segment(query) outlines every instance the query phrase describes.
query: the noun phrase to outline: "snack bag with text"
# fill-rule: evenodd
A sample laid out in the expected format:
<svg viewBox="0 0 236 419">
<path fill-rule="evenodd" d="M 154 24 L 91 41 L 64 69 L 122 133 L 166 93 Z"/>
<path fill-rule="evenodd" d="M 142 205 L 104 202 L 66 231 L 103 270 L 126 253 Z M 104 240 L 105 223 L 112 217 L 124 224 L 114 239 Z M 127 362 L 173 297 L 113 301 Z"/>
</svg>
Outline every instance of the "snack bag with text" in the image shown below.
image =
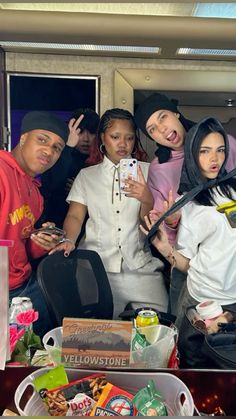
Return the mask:
<svg viewBox="0 0 236 419">
<path fill-rule="evenodd" d="M 72 382 L 64 386 L 57 388 L 52 389 L 46 392 L 45 396 L 45 400 L 48 407 L 48 411 L 51 416 L 89 416 L 92 410 L 100 396 L 107 382 L 103 374 L 94 374 L 94 375 Z"/>
<path fill-rule="evenodd" d="M 105 387 L 96 405 L 92 411 L 90 416 L 136 416 L 136 409 L 133 405 L 132 400 L 134 396 L 126 391 L 115 386 L 110 383 L 108 383 Z"/>
</svg>

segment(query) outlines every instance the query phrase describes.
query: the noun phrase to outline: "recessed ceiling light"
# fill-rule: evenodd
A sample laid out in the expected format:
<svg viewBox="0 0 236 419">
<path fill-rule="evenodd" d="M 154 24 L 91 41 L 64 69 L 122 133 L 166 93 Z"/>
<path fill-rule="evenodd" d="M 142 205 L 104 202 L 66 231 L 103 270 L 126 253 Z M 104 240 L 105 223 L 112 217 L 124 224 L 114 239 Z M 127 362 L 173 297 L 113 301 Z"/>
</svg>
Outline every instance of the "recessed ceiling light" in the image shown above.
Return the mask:
<svg viewBox="0 0 236 419">
<path fill-rule="evenodd" d="M 177 55 L 200 55 L 227 56 L 236 56 L 236 50 L 216 49 L 201 49 L 195 48 L 197 49 L 191 48 L 178 48 L 176 52 Z"/>
<path fill-rule="evenodd" d="M 156 47 L 133 46 L 121 45 L 105 45 L 83 44 L 73 44 L 51 43 L 29 42 L 0 41 L 0 46 L 5 47 L 13 48 L 14 47 L 22 48 L 26 48 L 57 49 L 78 50 L 93 51 L 100 51 L 119 52 L 142 53 L 147 53 L 160 54 L 162 48 Z"/>
</svg>

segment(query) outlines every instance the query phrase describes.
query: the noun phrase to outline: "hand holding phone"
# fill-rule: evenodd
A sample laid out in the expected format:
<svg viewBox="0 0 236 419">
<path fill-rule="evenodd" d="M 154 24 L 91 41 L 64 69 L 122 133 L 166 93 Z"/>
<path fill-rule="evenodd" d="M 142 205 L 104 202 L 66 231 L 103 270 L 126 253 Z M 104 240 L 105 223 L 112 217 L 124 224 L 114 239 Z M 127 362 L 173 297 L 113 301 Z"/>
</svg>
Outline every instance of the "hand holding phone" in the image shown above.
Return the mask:
<svg viewBox="0 0 236 419">
<path fill-rule="evenodd" d="M 127 193 L 126 190 L 126 183 L 128 179 L 137 180 L 138 180 L 138 162 L 136 159 L 132 158 L 129 158 L 125 159 L 121 159 L 120 162 L 120 192 L 123 193 Z"/>
<path fill-rule="evenodd" d="M 55 235 L 61 238 L 61 239 L 65 237 L 66 234 L 65 231 L 57 227 L 52 225 L 52 226 L 43 227 L 35 230 L 31 233 L 37 235 L 38 233 L 42 233 L 48 235 Z"/>
</svg>

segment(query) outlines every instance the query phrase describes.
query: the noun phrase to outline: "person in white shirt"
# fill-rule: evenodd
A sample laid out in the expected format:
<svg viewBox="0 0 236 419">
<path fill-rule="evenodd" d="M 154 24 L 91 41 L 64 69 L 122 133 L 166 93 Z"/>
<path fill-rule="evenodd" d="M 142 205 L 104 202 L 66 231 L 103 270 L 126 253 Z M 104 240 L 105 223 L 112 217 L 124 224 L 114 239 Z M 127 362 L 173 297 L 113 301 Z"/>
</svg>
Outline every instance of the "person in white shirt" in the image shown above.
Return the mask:
<svg viewBox="0 0 236 419">
<path fill-rule="evenodd" d="M 141 152 L 139 140 L 136 134 L 137 129 L 132 115 L 129 111 L 115 108 L 104 112 L 99 125 L 96 148 L 91 154 L 96 162 L 100 163 L 81 170 L 75 180 L 67 199 L 70 205 L 63 227 L 66 232 L 67 241 L 58 246 L 56 250 L 64 250 L 64 255 L 68 256 L 73 249 L 87 211 L 89 215 L 85 235 L 79 243 L 79 248 L 94 250 L 100 255 L 107 273 L 112 290 L 114 302 L 114 311 L 113 318 L 116 319 L 130 301 L 152 306 L 158 310 L 166 312 L 168 299 L 167 292 L 162 272 L 163 264 L 159 259 L 153 258 L 150 251 L 143 250 L 144 236 L 139 229 L 139 224 L 144 217 L 153 207 L 153 198 L 146 182 L 149 164 L 145 162 L 138 161 L 138 181 L 128 179 L 125 194 L 120 192 L 119 177 L 119 167 L 121 159 L 133 157 L 137 159 Z"/>
<path fill-rule="evenodd" d="M 225 168 L 229 151 L 228 138 L 221 124 L 216 119 L 208 117 L 201 121 L 188 132 L 185 144 L 185 154 L 179 192 L 184 194 L 163 217 L 154 224 L 157 217 L 156 211 L 151 211 L 150 216 L 145 218 L 149 232 L 141 227 L 142 231 L 148 234 L 148 239 L 171 264 L 181 270 L 188 273 L 186 286 L 184 286 L 178 301 L 176 325 L 180 328 L 186 308 L 207 300 L 216 300 L 226 310 L 236 311 L 236 177 L 236 168 L 227 174 Z M 161 224 L 166 216 L 181 208 L 181 220 L 178 232 L 176 246 L 172 247 Z"/>
</svg>

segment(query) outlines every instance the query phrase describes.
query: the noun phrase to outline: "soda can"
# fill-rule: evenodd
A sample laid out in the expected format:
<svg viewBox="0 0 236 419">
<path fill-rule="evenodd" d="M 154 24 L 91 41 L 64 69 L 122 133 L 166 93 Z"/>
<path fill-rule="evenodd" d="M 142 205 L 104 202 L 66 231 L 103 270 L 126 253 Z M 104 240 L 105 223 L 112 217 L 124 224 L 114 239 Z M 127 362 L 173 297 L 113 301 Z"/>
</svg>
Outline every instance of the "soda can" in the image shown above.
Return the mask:
<svg viewBox="0 0 236 419">
<path fill-rule="evenodd" d="M 157 311 L 152 308 L 139 308 L 141 309 L 137 309 L 135 313 L 136 315 L 136 326 L 137 328 L 141 328 L 149 326 L 154 326 L 159 324 L 159 319 L 157 313 Z"/>
<path fill-rule="evenodd" d="M 138 330 L 138 332 L 144 335 L 146 339 L 149 344 L 153 344 L 157 340 L 158 336 L 158 330 L 159 320 L 156 309 L 150 308 L 142 308 L 137 310 L 136 311 L 136 327 Z"/>
</svg>

